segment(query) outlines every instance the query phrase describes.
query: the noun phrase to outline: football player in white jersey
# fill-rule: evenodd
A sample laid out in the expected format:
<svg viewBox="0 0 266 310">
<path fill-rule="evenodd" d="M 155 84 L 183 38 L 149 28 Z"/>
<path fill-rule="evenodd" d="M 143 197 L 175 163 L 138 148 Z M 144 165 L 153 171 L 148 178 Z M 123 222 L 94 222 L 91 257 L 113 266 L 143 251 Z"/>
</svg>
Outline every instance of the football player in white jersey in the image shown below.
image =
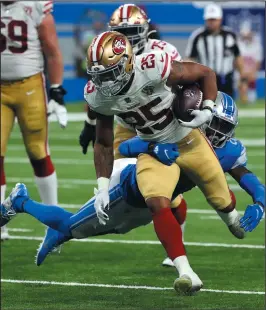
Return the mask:
<svg viewBox="0 0 266 310">
<path fill-rule="evenodd" d="M 138 55 L 155 51 L 164 51 L 168 53 L 172 60 L 181 61 L 181 55 L 173 45 L 167 42 L 155 39 L 150 39 L 149 36 L 150 32 L 149 28 L 150 24 L 150 20 L 144 11 L 139 7 L 134 4 L 123 4 L 113 12 L 108 25 L 109 29 L 124 34 L 128 39 L 132 46 L 134 54 Z M 118 149 L 121 143 L 137 135 L 134 127 L 124 122 L 122 118 L 115 116 L 116 124 L 114 134 L 114 159 L 118 159 L 123 158 Z M 92 141 L 94 145 L 95 137 L 96 114 L 88 108 L 87 118 L 84 123 L 84 127 L 80 135 L 80 144 L 82 147 L 83 153 L 86 154 L 88 146 L 91 141 Z M 178 211 L 179 214 L 185 214 L 187 208 L 185 200 L 184 200 L 181 195 L 171 202 L 172 207 L 176 207 L 179 206 Z M 181 227 L 184 235 L 185 222 L 181 222 Z"/>
<path fill-rule="evenodd" d="M 244 238 L 244 232 L 240 227 L 240 216 L 233 205 L 223 171 L 213 150 L 198 127 L 210 120 L 215 100 L 217 96 L 217 89 L 215 73 L 209 68 L 197 63 L 172 61 L 170 55 L 162 51 L 156 51 L 135 56 L 127 37 L 117 32 L 104 32 L 95 38 L 88 50 L 88 71 L 92 79 L 85 87 L 85 98 L 91 109 L 97 114 L 96 129 L 96 141 L 94 147 L 94 156 L 98 187 L 95 203 L 96 214 L 103 223 L 107 220 L 105 210 L 109 203 L 109 180 L 113 166 L 113 129 L 114 115 L 121 117 L 125 123 L 134 127 L 138 135 L 144 140 L 166 143 L 177 143 L 180 154 L 175 164 L 168 166 L 163 165 L 147 154 L 142 154 L 138 157 L 137 166 L 137 181 L 140 191 L 152 213 L 153 222 L 156 233 L 167 253 L 177 268 L 181 268 L 185 274 L 189 274 L 192 282 L 194 277 L 187 259 L 182 242 L 182 234 L 180 226 L 170 209 L 173 192 L 180 175 L 180 167 L 194 181 L 204 194 L 209 204 L 214 208 L 225 214 L 225 219 L 232 224 L 232 233 L 239 238 Z M 177 85 L 198 82 L 203 93 L 203 109 L 191 112 L 194 117 L 191 122 L 183 122 L 175 118 L 172 111 L 172 104 L 176 95 L 174 91 Z"/>
<path fill-rule="evenodd" d="M 138 55 L 154 51 L 164 51 L 168 53 L 172 60 L 181 60 L 181 56 L 175 47 L 171 44 L 167 42 L 149 38 L 149 30 L 150 20 L 142 9 L 133 4 L 125 4 L 116 9 L 111 16 L 108 26 L 110 30 L 117 31 L 127 36 L 133 48 L 134 55 Z M 126 124 L 120 117 L 116 117 L 117 125 L 115 129 L 114 145 L 115 159 L 123 158 L 119 152 L 118 148 L 121 142 L 133 137 L 137 134 L 135 130 L 132 126 Z M 86 154 L 88 146 L 91 141 L 94 145 L 95 137 L 95 133 L 96 117 L 94 112 L 89 109 L 87 118 L 80 136 L 80 143 L 83 153 Z"/>
<path fill-rule="evenodd" d="M 67 123 L 67 115 L 63 97 L 66 92 L 62 87 L 63 69 L 63 63 L 55 28 L 54 20 L 51 14 L 53 7 L 52 1 L 9 1 L 1 3 L 1 37 L 0 41 L 1 61 L 1 154 L 0 161 L 1 201 L 4 200 L 6 185 L 4 169 L 4 161 L 8 140 L 16 117 L 22 133 L 25 146 L 35 175 L 35 179 L 42 201 L 48 204 L 57 204 L 57 179 L 55 170 L 49 154 L 49 150 L 47 142 L 47 113 L 55 113 L 61 126 L 65 127 Z M 48 74 L 50 85 L 50 102 L 47 108 L 47 97 L 43 73 L 44 67 L 44 54 L 47 61 Z M 4 231 L 0 238 L 6 239 L 8 234 Z"/>
</svg>

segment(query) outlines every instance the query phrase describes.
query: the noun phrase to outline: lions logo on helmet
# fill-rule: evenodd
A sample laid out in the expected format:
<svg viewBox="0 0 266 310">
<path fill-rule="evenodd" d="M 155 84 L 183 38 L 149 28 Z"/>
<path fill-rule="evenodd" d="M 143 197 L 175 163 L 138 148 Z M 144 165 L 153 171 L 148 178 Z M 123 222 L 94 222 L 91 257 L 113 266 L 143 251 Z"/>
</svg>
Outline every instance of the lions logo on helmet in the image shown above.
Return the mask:
<svg viewBox="0 0 266 310">
<path fill-rule="evenodd" d="M 134 56 L 132 48 L 126 36 L 114 31 L 109 31 L 102 33 L 95 38 L 88 49 L 87 56 L 87 71 L 99 92 L 108 97 L 118 94 L 129 81 L 132 75 L 134 68 Z"/>
<path fill-rule="evenodd" d="M 211 120 L 205 125 L 202 128 L 213 146 L 217 148 L 220 148 L 224 146 L 226 142 L 234 136 L 235 129 L 238 123 L 238 110 L 236 104 L 233 99 L 233 98 L 226 94 L 222 92 L 218 92 L 218 95 L 216 99 L 213 114 Z"/>
</svg>

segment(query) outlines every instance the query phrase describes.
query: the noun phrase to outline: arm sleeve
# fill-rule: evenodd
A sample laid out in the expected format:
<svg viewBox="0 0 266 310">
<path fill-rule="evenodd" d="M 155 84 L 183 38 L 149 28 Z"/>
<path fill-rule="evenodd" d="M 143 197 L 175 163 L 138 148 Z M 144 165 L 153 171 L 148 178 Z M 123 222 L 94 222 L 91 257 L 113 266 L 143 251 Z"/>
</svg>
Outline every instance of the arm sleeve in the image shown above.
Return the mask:
<svg viewBox="0 0 266 310">
<path fill-rule="evenodd" d="M 36 25 L 39 26 L 44 18 L 49 14 L 53 12 L 53 1 L 36 1 L 35 4 L 36 11 L 35 18 Z"/>
<path fill-rule="evenodd" d="M 242 148 L 240 156 L 238 157 L 236 161 L 233 165 L 231 169 L 234 169 L 241 166 L 246 166 L 247 164 L 247 158 L 246 149 L 242 144 Z"/>
<path fill-rule="evenodd" d="M 182 60 L 182 58 L 180 54 L 174 45 L 167 43 L 167 45 L 165 47 L 165 52 L 166 52 L 170 55 L 172 62 L 173 60 L 178 61 Z"/>
</svg>

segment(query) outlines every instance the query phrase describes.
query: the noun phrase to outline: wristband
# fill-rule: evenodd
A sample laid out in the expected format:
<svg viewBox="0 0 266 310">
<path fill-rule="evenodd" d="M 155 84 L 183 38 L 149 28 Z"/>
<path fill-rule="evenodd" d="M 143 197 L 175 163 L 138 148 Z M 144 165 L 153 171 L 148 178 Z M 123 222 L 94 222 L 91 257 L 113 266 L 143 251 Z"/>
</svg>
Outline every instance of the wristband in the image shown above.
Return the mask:
<svg viewBox="0 0 266 310">
<path fill-rule="evenodd" d="M 212 108 L 211 108 L 208 106 L 207 106 L 202 109 L 204 110 L 208 110 L 212 113 L 213 112 Z"/>
<path fill-rule="evenodd" d="M 100 177 L 97 179 L 98 189 L 98 190 L 105 189 L 109 190 L 110 179 L 105 177 Z"/>
<path fill-rule="evenodd" d="M 61 84 L 52 84 L 51 83 L 50 88 L 57 88 L 61 86 Z"/>
<path fill-rule="evenodd" d="M 212 111 L 214 107 L 214 102 L 212 100 L 206 99 L 208 100 L 204 100 L 203 103 L 203 109 L 209 107 L 211 110 Z"/>
<path fill-rule="evenodd" d="M 96 126 L 96 119 L 91 119 L 86 115 L 85 121 L 89 124 L 93 126 Z"/>
</svg>

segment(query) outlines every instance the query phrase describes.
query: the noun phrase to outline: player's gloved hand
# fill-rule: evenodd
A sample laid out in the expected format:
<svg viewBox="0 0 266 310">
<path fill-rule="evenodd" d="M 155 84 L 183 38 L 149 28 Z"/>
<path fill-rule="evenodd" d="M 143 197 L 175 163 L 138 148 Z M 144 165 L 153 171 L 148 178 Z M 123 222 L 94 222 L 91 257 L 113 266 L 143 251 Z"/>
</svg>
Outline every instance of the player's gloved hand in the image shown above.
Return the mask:
<svg viewBox="0 0 266 310">
<path fill-rule="evenodd" d="M 263 216 L 264 212 L 264 208 L 258 204 L 254 204 L 252 205 L 248 205 L 248 206 L 245 211 L 244 216 L 240 219 L 241 227 L 242 228 L 247 232 L 247 231 L 252 232 L 258 225 Z"/>
<path fill-rule="evenodd" d="M 48 116 L 49 116 L 54 113 L 55 113 L 56 116 L 59 123 L 62 128 L 66 128 L 68 120 L 67 111 L 64 101 L 64 95 L 67 93 L 65 89 L 60 85 L 51 85 L 49 93 L 50 100 L 48 104 L 47 111 Z"/>
<path fill-rule="evenodd" d="M 148 153 L 155 157 L 156 158 L 162 163 L 168 166 L 170 166 L 175 162 L 177 157 L 179 157 L 180 153 L 179 155 L 178 149 L 176 144 L 168 143 L 162 144 L 164 143 L 153 143 L 151 141 L 148 147 Z"/>
<path fill-rule="evenodd" d="M 84 154 L 88 153 L 87 152 L 88 147 L 91 141 L 93 146 L 94 146 L 96 137 L 96 126 L 94 125 L 89 124 L 86 120 L 84 123 L 84 127 L 81 132 L 79 138 L 79 143 L 82 148 L 83 155 Z"/>
<path fill-rule="evenodd" d="M 104 189 L 97 190 L 99 189 L 94 188 L 94 194 L 96 195 L 95 200 L 94 206 L 96 211 L 97 216 L 101 225 L 106 225 L 106 221 L 110 220 L 109 219 L 109 217 L 105 211 L 107 209 L 109 209 L 109 202 L 110 200 L 109 195 L 109 191 L 108 190 L 103 188 Z"/>
<path fill-rule="evenodd" d="M 193 120 L 189 122 L 185 122 L 179 119 L 180 125 L 184 127 L 195 128 L 197 128 L 201 126 L 210 120 L 212 116 L 212 113 L 210 109 L 206 109 L 206 108 L 202 110 L 193 110 L 190 115 L 194 116 L 194 118 Z"/>
</svg>

